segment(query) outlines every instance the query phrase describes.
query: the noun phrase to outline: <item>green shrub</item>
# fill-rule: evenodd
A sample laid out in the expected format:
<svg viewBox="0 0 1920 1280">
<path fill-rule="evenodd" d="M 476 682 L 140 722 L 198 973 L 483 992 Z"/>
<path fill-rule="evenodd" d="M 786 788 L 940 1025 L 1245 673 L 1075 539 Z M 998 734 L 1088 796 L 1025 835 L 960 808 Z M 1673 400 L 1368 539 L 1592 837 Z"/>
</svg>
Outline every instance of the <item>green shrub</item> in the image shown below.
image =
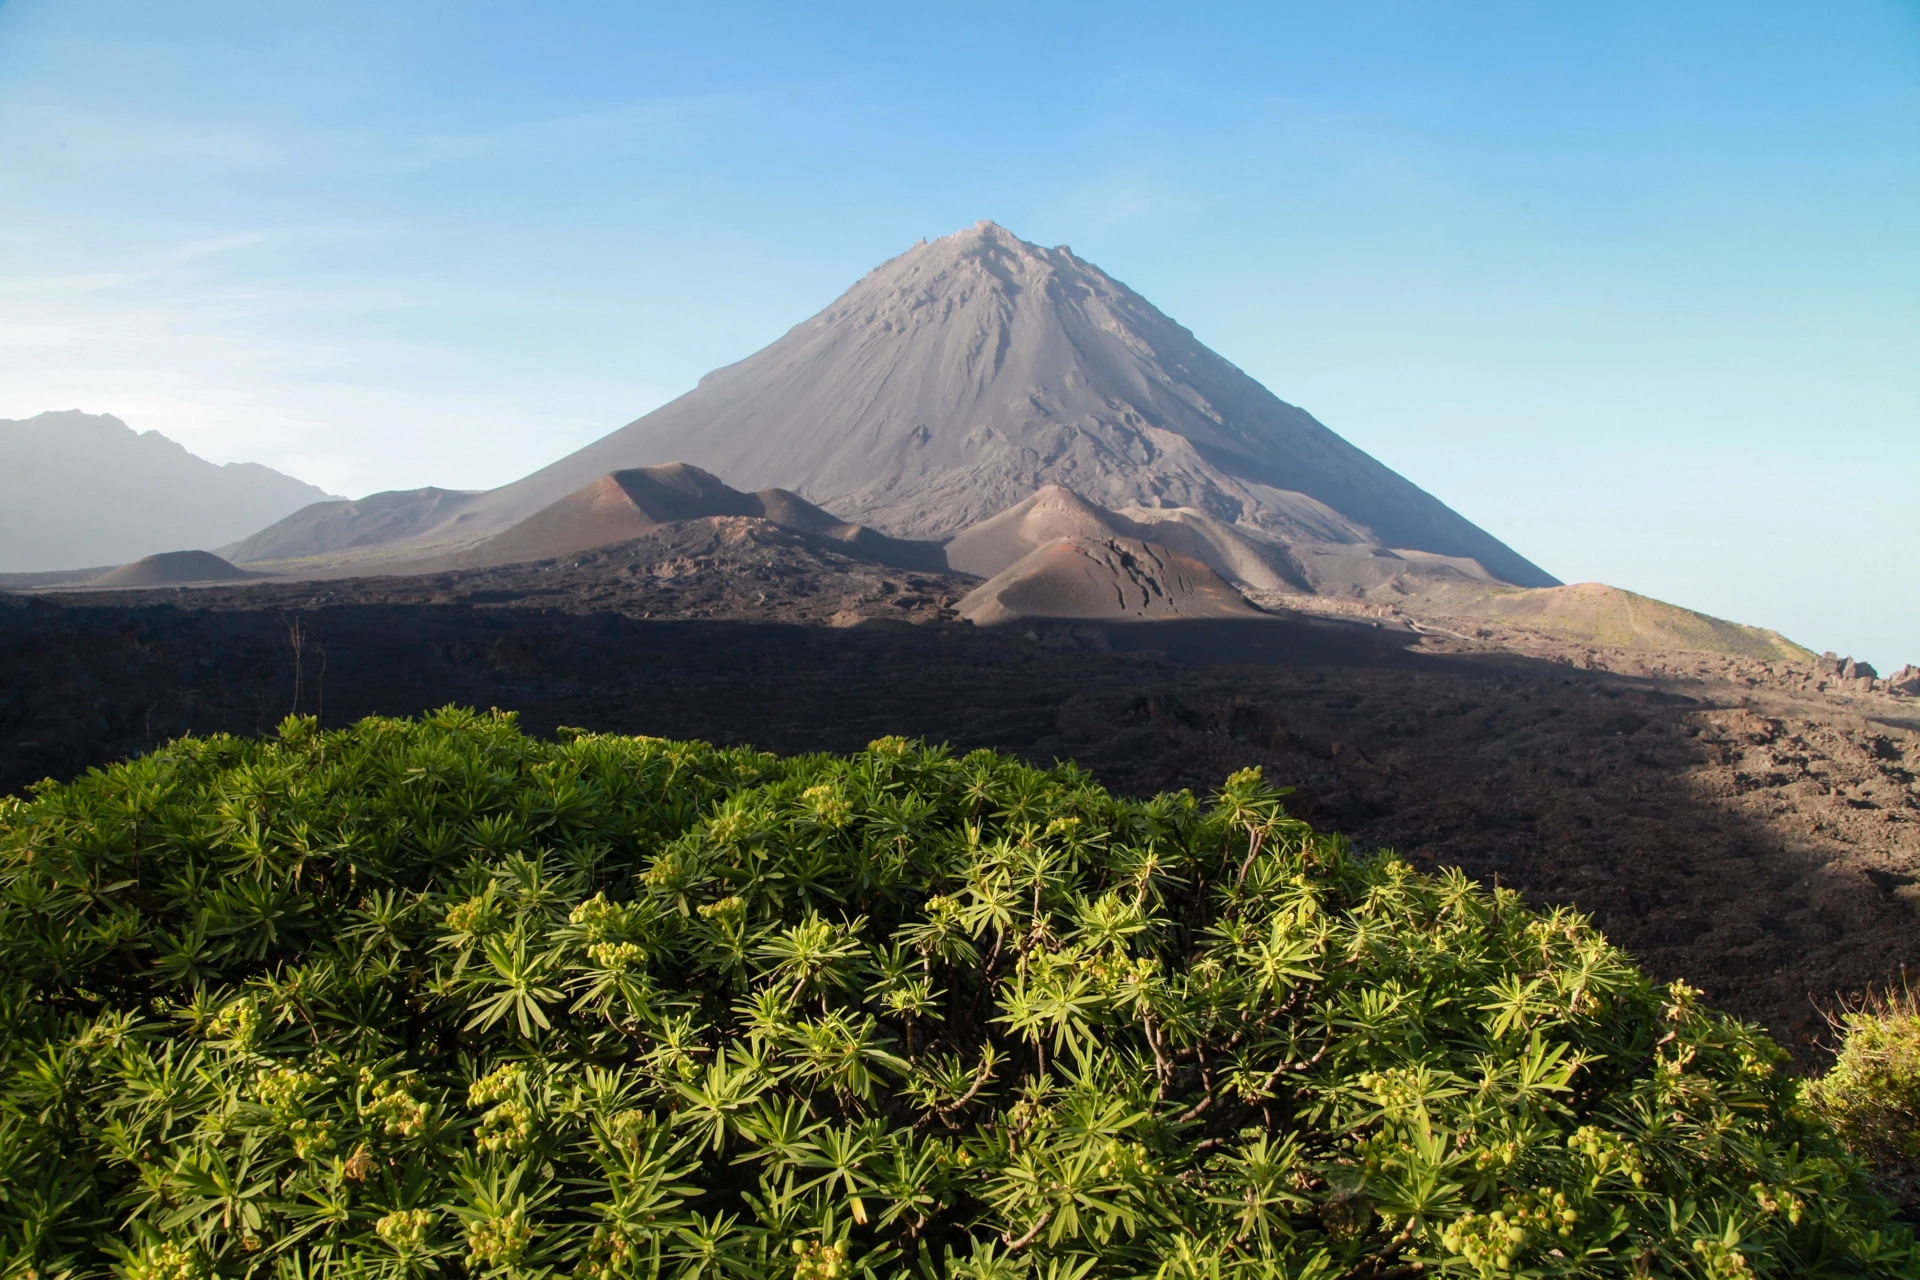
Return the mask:
<svg viewBox="0 0 1920 1280">
<path fill-rule="evenodd" d="M 1920 1209 L 1920 1003 L 1910 990 L 1898 996 L 1876 1000 L 1841 1017 L 1842 1045 L 1832 1070 L 1813 1085 L 1813 1099 L 1853 1152 L 1863 1157 L 1908 1210 Z"/>
<path fill-rule="evenodd" d="M 859 756 L 790 758 L 642 738 L 522 736 L 510 717 L 451 711 L 327 732 L 289 720 L 277 741 L 196 740 L 0 805 L 0 1247 L 6 1276 L 418 1275 L 1014 1278 L 1494 1275 L 1919 1275 L 1912 1244 L 1762 1036 L 1646 979 L 1579 918 L 1348 849 L 1287 816 L 1256 772 L 1237 773 L 1210 804 L 1186 794 L 1114 799 L 1079 771 L 881 740 Z"/>
</svg>

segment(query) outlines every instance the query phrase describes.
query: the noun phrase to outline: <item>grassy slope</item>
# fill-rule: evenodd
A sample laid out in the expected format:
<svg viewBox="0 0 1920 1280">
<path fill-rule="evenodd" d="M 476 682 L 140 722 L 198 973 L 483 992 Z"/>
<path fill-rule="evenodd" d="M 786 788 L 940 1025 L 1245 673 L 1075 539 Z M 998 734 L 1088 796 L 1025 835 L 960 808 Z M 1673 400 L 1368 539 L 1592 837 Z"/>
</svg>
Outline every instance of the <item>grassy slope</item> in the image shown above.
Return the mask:
<svg viewBox="0 0 1920 1280">
<path fill-rule="evenodd" d="M 1565 638 L 1618 648 L 1652 648 L 1746 656 L 1766 661 L 1813 662 L 1815 654 L 1773 631 L 1723 620 L 1604 584 L 1584 583 L 1552 588 L 1531 589 L 1444 585 L 1422 597 L 1429 606 L 1446 613 L 1530 628 Z"/>
</svg>

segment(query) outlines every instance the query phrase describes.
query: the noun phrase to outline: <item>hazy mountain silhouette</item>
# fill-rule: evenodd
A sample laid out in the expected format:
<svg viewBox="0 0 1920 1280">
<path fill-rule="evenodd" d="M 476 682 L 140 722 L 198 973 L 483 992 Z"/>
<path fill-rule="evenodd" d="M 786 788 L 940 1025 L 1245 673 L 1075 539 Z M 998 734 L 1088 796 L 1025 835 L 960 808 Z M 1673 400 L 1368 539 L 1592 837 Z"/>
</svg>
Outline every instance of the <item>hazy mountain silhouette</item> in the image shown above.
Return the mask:
<svg viewBox="0 0 1920 1280">
<path fill-rule="evenodd" d="M 256 463 L 213 464 L 155 431 L 136 432 L 114 416 L 61 410 L 22 420 L 0 420 L 0 571 L 50 570 L 124 563 L 158 552 L 222 546 L 327 495 L 320 489 Z"/>
<path fill-rule="evenodd" d="M 403 491 L 382 491 L 357 500 L 335 499 L 312 503 L 220 550 L 223 555 L 236 562 L 293 561 L 368 548 L 429 543 L 438 538 L 458 539 L 472 517 L 469 509 L 481 493 L 429 487 Z"/>
</svg>

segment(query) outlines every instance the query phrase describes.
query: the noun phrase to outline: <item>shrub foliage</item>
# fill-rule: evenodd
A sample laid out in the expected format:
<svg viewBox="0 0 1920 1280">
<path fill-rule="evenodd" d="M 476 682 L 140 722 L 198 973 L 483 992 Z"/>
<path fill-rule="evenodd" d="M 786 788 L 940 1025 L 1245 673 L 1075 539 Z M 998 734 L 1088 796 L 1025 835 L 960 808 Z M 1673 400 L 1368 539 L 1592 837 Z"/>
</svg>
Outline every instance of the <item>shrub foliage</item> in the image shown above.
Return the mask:
<svg viewBox="0 0 1920 1280">
<path fill-rule="evenodd" d="M 0 804 L 0 1267 L 9 1276 L 441 1276 L 1014 1278 L 1497 1275 L 1915 1275 L 1915 1251 L 1762 1036 L 1648 980 L 1579 918 L 1348 849 L 1291 818 L 1255 771 L 1234 775 L 1214 798 L 1115 799 L 1079 771 L 883 740 L 857 756 L 780 757 L 695 743 L 564 733 L 556 744 L 523 736 L 510 717 L 448 710 L 418 721 L 373 719 L 334 733 L 291 719 L 276 740 L 199 739 Z"/>
<path fill-rule="evenodd" d="M 1920 1210 L 1920 997 L 1909 989 L 1870 1000 L 1844 1013 L 1837 1021 L 1843 1038 L 1834 1068 L 1812 1086 L 1814 1103 L 1836 1128 L 1849 1149 L 1864 1159 L 1910 1215 Z"/>
</svg>

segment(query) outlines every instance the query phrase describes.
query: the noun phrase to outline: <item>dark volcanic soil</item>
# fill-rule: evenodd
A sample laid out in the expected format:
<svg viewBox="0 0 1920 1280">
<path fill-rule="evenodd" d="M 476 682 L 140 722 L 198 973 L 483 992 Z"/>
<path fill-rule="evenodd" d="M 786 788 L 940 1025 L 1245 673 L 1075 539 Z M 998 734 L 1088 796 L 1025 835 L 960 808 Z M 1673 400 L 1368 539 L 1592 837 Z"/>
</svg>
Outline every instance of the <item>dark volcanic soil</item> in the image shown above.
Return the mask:
<svg viewBox="0 0 1920 1280">
<path fill-rule="evenodd" d="M 679 556 L 630 546 L 567 562 L 435 577 L 0 600 L 0 793 L 149 748 L 184 732 L 263 732 L 294 708 L 335 725 L 368 713 L 408 714 L 450 702 L 515 709 L 536 732 L 559 725 L 756 744 L 775 750 L 853 749 L 887 732 L 1081 761 L 1112 787 L 1136 793 L 1183 786 L 1204 791 L 1249 762 L 1297 788 L 1297 810 L 1366 848 L 1393 847 L 1425 867 L 1446 863 L 1588 913 L 1660 978 L 1686 977 L 1725 1008 L 1762 1021 L 1804 1055 L 1816 1055 L 1823 1009 L 1920 965 L 1920 742 L 1913 702 L 1803 696 L 1730 668 L 1683 676 L 1588 669 L 1595 655 L 1439 652 L 1412 633 L 1305 622 L 1266 624 L 1252 647 L 1179 627 L 989 633 L 941 619 L 965 581 L 823 560 L 802 567 L 748 538 Z M 1195 663 L 1210 650 L 1260 665 Z"/>
</svg>

